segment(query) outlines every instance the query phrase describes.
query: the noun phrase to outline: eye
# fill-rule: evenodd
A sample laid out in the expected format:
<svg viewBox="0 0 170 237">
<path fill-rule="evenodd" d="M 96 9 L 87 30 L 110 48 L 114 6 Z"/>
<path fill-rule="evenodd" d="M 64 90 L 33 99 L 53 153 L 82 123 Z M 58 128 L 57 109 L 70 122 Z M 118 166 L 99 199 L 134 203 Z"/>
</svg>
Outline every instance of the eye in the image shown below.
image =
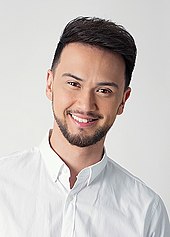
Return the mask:
<svg viewBox="0 0 170 237">
<path fill-rule="evenodd" d="M 75 87 L 80 88 L 81 86 L 78 82 L 70 81 L 69 81 L 66 83 L 72 87 Z"/>
<path fill-rule="evenodd" d="M 108 88 L 101 88 L 96 91 L 99 93 L 108 95 L 112 93 L 112 90 Z"/>
</svg>

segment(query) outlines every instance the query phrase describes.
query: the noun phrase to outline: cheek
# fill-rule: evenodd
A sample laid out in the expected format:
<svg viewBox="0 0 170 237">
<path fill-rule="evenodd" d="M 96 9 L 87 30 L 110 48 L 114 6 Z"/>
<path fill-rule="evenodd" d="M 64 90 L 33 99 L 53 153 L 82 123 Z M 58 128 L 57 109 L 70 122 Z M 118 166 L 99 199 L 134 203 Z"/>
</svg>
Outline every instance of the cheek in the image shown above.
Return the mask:
<svg viewBox="0 0 170 237">
<path fill-rule="evenodd" d="M 119 105 L 118 101 L 110 101 L 112 102 L 102 104 L 100 107 L 101 109 L 101 113 L 111 119 L 112 119 L 112 117 L 116 116 L 118 109 Z"/>
<path fill-rule="evenodd" d="M 74 97 L 69 94 L 63 91 L 58 90 L 60 91 L 55 91 L 53 94 L 53 104 L 55 111 L 60 111 L 64 112 L 64 110 L 71 106 L 71 103 L 72 105 L 74 99 L 72 98 Z"/>
</svg>

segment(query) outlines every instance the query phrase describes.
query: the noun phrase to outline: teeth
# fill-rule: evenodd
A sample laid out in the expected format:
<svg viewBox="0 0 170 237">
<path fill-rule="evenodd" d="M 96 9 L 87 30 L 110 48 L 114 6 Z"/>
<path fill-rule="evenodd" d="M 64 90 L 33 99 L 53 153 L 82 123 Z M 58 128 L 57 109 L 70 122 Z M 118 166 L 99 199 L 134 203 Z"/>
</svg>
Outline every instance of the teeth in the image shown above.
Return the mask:
<svg viewBox="0 0 170 237">
<path fill-rule="evenodd" d="M 72 114 L 71 115 L 73 118 L 74 119 L 79 122 L 82 123 L 87 123 L 93 120 L 91 119 L 83 119 L 76 116 Z"/>
</svg>

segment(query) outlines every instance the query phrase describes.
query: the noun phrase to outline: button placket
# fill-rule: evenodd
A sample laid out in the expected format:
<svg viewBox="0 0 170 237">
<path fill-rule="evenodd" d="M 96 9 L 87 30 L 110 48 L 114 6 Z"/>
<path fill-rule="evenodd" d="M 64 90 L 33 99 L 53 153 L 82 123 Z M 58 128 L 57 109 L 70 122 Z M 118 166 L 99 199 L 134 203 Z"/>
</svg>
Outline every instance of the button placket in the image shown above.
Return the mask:
<svg viewBox="0 0 170 237">
<path fill-rule="evenodd" d="M 72 192 L 70 192 L 67 197 L 64 208 L 63 215 L 63 219 L 62 232 L 61 236 L 64 237 L 72 237 L 74 234 L 75 218 L 76 210 L 76 206 L 77 194 L 72 194 Z"/>
</svg>

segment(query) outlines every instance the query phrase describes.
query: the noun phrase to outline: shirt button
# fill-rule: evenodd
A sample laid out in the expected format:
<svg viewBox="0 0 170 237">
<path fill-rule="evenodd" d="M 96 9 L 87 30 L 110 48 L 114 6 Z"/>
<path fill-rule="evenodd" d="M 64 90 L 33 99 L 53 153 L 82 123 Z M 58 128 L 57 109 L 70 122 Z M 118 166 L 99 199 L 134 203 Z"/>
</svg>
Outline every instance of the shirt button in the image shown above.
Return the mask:
<svg viewBox="0 0 170 237">
<path fill-rule="evenodd" d="M 67 200 L 69 201 L 67 202 L 72 202 L 74 200 L 74 196 L 73 195 L 69 195 Z"/>
</svg>

